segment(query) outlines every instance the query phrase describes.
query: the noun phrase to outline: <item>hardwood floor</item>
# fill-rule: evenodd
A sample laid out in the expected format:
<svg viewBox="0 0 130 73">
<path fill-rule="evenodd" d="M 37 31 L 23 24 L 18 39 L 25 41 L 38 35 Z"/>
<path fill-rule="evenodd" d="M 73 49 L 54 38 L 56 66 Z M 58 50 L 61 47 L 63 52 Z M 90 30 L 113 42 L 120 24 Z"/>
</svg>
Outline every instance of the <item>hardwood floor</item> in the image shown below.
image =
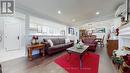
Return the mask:
<svg viewBox="0 0 130 73">
<path fill-rule="evenodd" d="M 100 55 L 99 68 L 99 69 L 98 73 L 117 73 L 117 71 L 113 65 L 109 56 L 108 55 L 106 49 L 107 51 L 106 47 L 102 48 L 98 47 L 100 48 L 97 48 L 96 52 L 94 52 Z"/>
<path fill-rule="evenodd" d="M 58 57 L 64 54 L 66 54 L 66 51 L 59 53 L 52 56 L 46 56 L 45 58 L 41 57 L 40 58 L 36 56 L 34 60 L 32 61 L 30 61 L 25 57 L 20 58 L 12 60 L 5 62 L 2 63 L 2 67 L 3 73 L 67 73 L 65 70 L 55 63 L 53 61 Z M 113 66 L 112 66 L 110 58 L 108 57 L 106 52 L 106 48 L 97 48 L 97 51 L 95 53 L 99 54 L 100 56 L 99 70 L 98 73 L 116 73 L 114 70 Z"/>
<path fill-rule="evenodd" d="M 44 57 L 41 57 L 35 56 L 35 59 L 33 61 L 29 61 L 28 58 L 24 57 L 12 60 L 5 62 L 2 63 L 2 69 L 3 73 L 25 73 L 29 71 L 30 70 L 35 67 L 35 68 L 41 66 L 39 67 L 43 68 L 47 65 L 53 62 L 57 57 L 62 55 L 66 53 L 67 52 L 63 52 L 56 54 L 52 56 L 47 56 L 43 58 Z M 32 73 L 31 71 L 30 73 Z"/>
</svg>

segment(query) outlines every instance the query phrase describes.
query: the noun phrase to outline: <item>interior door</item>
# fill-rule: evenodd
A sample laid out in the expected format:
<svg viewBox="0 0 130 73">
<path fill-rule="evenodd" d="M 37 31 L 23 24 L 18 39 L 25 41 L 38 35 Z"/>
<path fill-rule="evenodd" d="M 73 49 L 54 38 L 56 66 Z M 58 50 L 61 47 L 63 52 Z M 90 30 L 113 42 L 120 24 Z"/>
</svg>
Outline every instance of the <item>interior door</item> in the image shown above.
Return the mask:
<svg viewBox="0 0 130 73">
<path fill-rule="evenodd" d="M 20 24 L 14 21 L 13 22 L 11 21 L 7 21 L 9 22 L 5 22 L 5 36 L 4 43 L 5 41 L 4 46 L 6 50 L 7 48 L 7 51 L 20 49 Z"/>
</svg>

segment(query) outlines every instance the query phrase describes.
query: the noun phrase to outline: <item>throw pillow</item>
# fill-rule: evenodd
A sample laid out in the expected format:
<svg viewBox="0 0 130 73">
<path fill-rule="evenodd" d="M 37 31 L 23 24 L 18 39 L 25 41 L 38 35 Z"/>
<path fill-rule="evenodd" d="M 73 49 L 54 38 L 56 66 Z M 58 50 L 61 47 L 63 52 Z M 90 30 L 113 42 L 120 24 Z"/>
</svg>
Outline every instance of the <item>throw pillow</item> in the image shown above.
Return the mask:
<svg viewBox="0 0 130 73">
<path fill-rule="evenodd" d="M 71 42 L 69 41 L 71 40 L 67 38 L 66 40 L 65 38 L 65 43 Z"/>
<path fill-rule="evenodd" d="M 51 47 L 53 46 L 53 42 L 49 39 L 50 40 L 47 40 Z"/>
</svg>

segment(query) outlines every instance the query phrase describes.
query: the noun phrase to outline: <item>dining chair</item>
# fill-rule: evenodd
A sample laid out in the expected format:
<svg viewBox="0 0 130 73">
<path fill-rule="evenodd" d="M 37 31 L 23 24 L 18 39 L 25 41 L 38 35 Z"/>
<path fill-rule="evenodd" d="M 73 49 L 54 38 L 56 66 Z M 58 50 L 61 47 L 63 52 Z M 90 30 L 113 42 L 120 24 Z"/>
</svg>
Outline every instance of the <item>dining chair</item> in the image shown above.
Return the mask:
<svg viewBox="0 0 130 73">
<path fill-rule="evenodd" d="M 104 47 L 104 40 L 105 36 L 104 34 L 102 41 L 101 42 L 101 46 Z"/>
<path fill-rule="evenodd" d="M 104 47 L 104 40 L 105 36 L 104 34 L 103 38 L 101 38 L 98 42 L 99 44 L 97 45 L 101 45 L 99 46 Z"/>
</svg>

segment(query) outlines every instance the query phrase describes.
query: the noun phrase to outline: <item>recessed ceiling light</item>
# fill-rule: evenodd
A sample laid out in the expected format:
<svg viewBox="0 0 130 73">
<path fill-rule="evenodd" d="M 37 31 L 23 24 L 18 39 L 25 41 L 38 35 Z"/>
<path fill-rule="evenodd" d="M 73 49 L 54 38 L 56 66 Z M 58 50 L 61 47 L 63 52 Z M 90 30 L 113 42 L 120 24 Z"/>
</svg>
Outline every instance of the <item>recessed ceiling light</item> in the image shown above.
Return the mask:
<svg viewBox="0 0 130 73">
<path fill-rule="evenodd" d="M 100 13 L 101 12 L 96 12 L 96 15 L 99 15 Z"/>
<path fill-rule="evenodd" d="M 57 13 L 60 14 L 61 14 L 61 11 L 59 9 Z"/>
<path fill-rule="evenodd" d="M 77 19 L 72 19 L 72 22 L 75 22 L 76 20 Z"/>
</svg>

